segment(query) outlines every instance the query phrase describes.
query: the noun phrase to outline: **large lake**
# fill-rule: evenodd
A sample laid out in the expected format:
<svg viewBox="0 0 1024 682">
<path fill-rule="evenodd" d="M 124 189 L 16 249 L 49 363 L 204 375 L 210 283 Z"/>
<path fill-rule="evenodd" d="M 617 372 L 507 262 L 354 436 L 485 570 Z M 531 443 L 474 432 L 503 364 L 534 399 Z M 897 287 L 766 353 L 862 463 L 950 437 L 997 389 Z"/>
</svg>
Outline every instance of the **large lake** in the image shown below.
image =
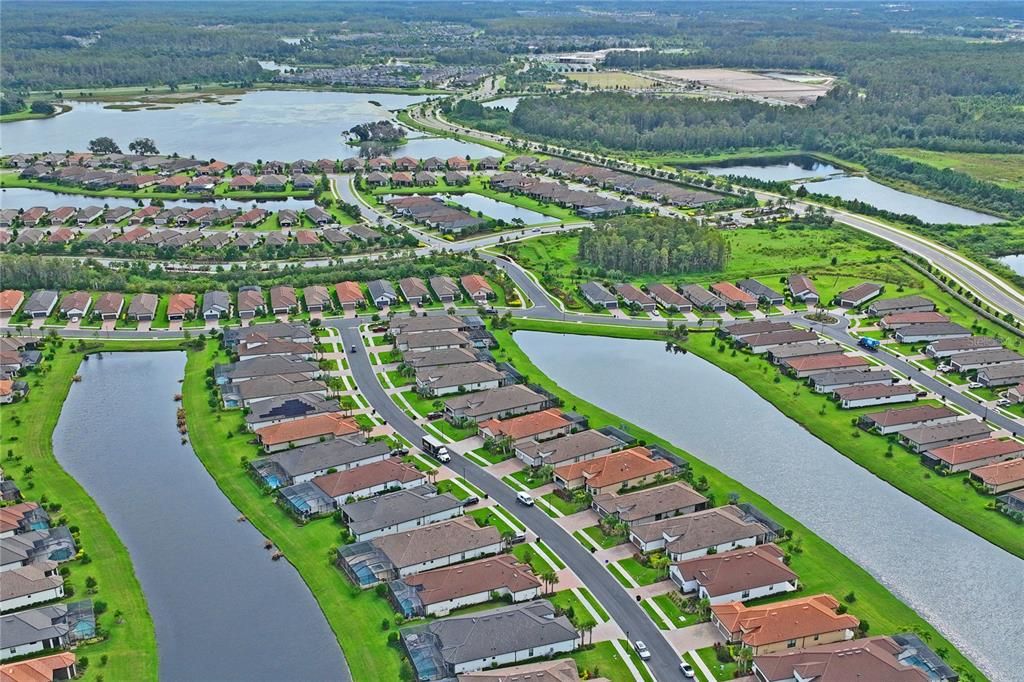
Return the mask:
<svg viewBox="0 0 1024 682">
<path fill-rule="evenodd" d="M 312 594 L 288 561 L 273 562 L 263 546 L 263 536 L 249 524 L 236 522 L 239 514 L 221 492 L 188 445 L 182 446 L 176 426 L 176 403 L 172 399 L 184 374 L 185 354 L 180 352 L 111 353 L 81 363 L 82 382 L 73 384 L 53 436 L 54 453 L 61 464 L 97 502 L 128 549 L 154 621 L 160 656 L 160 679 L 174 681 L 209 680 L 351 680 L 342 652 Z"/>
<path fill-rule="evenodd" d="M 765 181 L 788 181 L 813 178 L 822 178 L 844 172 L 840 168 L 808 157 L 795 161 L 754 163 L 754 161 L 732 165 L 703 166 L 698 169 L 711 175 L 718 176 L 734 175 L 754 178 Z"/>
<path fill-rule="evenodd" d="M 90 206 L 105 206 L 109 207 L 124 206 L 135 208 L 141 205 L 138 200 L 124 197 L 89 196 L 74 194 L 58 193 L 30 188 L 0 188 L 0 208 L 26 209 L 36 206 L 42 206 L 53 209 L 64 205 L 79 208 Z M 285 198 L 279 200 L 257 201 L 242 201 L 231 199 L 221 199 L 206 201 L 195 199 L 163 200 L 164 206 L 168 208 L 178 206 L 193 208 L 204 205 L 216 206 L 231 209 L 247 209 L 256 206 L 273 212 L 284 209 L 301 210 L 312 207 L 314 202 L 308 199 Z M 149 200 L 143 199 L 142 204 L 148 204 Z"/>
<path fill-rule="evenodd" d="M 15 122 L 0 125 L 0 148 L 4 154 L 48 151 L 85 150 L 90 140 L 99 136 L 111 136 L 124 150 L 135 137 L 151 137 L 162 152 L 235 162 L 239 161 L 343 158 L 356 154 L 355 148 L 346 144 L 343 132 L 360 123 L 393 118 L 393 111 L 424 101 L 428 97 L 397 94 L 266 90 L 223 98 L 223 103 L 184 103 L 169 108 L 126 111 L 105 108 L 105 103 L 72 102 L 73 110 L 53 118 Z M 492 155 L 494 151 L 485 146 L 446 139 L 415 139 L 393 153 L 421 158 L 432 156 L 444 158 L 469 155 L 475 158 Z"/>
<path fill-rule="evenodd" d="M 930 622 L 995 680 L 1019 680 L 1024 661 L 1024 622 L 1018 605 L 1024 604 L 1024 562 L 953 523 L 864 470 L 790 420 L 736 378 L 693 355 L 666 354 L 663 343 L 517 331 L 515 339 L 539 369 L 568 391 L 663 437 L 762 494 L 871 573 Z"/>
</svg>

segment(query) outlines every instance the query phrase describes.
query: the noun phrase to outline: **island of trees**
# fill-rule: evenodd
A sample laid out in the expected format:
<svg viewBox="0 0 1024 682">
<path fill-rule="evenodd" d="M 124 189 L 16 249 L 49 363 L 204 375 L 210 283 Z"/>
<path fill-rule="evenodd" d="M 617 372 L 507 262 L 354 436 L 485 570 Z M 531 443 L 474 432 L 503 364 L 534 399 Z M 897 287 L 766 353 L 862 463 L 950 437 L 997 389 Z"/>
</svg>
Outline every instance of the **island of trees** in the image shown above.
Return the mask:
<svg viewBox="0 0 1024 682">
<path fill-rule="evenodd" d="M 720 231 L 703 226 L 695 221 L 661 217 L 625 216 L 580 232 L 578 256 L 581 262 L 607 270 L 632 275 L 658 275 L 668 273 L 682 273 L 723 270 L 729 257 L 730 247 Z"/>
</svg>

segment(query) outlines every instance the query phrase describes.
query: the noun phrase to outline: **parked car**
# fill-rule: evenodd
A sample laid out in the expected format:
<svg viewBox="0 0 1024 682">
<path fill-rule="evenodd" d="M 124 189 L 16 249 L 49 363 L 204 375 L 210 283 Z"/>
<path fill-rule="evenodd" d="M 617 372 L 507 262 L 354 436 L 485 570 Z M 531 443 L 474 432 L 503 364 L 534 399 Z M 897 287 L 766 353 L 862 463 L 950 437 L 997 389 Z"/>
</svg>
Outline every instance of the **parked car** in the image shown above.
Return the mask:
<svg viewBox="0 0 1024 682">
<path fill-rule="evenodd" d="M 1011 404 L 1010 400 L 1006 398 L 1001 398 L 996 401 L 997 406 L 1007 406 Z"/>
<path fill-rule="evenodd" d="M 693 669 L 689 664 L 684 661 L 680 663 L 680 669 L 684 677 L 689 678 L 695 678 L 695 673 Z"/>
<path fill-rule="evenodd" d="M 637 640 L 634 644 L 634 648 L 642 660 L 648 660 L 652 657 L 651 653 L 643 641 Z"/>
<path fill-rule="evenodd" d="M 975 389 L 981 388 L 984 386 L 980 382 L 974 381 L 968 383 L 968 388 Z"/>
<path fill-rule="evenodd" d="M 534 502 L 531 495 L 528 493 L 520 491 L 522 492 L 517 492 L 516 497 L 517 502 L 526 506 L 533 506 Z"/>
<path fill-rule="evenodd" d="M 476 495 L 471 495 L 462 501 L 463 506 L 470 506 L 475 505 L 479 503 L 479 497 L 475 496 Z"/>
</svg>

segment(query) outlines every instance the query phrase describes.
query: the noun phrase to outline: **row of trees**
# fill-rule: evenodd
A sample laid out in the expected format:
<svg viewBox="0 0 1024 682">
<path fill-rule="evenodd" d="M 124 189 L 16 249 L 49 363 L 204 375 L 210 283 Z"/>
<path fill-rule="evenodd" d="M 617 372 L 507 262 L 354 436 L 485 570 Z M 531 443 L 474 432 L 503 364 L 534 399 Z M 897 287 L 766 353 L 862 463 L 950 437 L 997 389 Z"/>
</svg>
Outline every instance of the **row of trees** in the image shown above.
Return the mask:
<svg viewBox="0 0 1024 682">
<path fill-rule="evenodd" d="M 720 231 L 705 227 L 696 222 L 662 217 L 636 217 L 626 216 L 588 230 L 580 231 L 578 254 L 582 262 L 604 269 L 635 275 L 716 271 L 723 269 L 729 257 L 730 247 Z"/>
</svg>

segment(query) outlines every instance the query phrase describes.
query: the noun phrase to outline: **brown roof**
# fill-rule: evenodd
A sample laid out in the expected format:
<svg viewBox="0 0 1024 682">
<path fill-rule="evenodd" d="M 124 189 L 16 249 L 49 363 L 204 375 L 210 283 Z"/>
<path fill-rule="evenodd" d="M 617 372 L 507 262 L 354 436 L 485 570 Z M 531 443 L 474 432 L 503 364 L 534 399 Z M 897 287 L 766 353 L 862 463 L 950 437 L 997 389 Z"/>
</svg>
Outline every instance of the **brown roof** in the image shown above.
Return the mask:
<svg viewBox="0 0 1024 682">
<path fill-rule="evenodd" d="M 943 314 L 936 312 L 905 312 L 903 313 L 895 313 L 884 316 L 880 322 L 885 325 L 896 324 L 912 324 L 948 322 L 950 318 Z"/>
<path fill-rule="evenodd" d="M 270 288 L 270 299 L 272 308 L 292 308 L 298 305 L 297 297 L 294 287 L 287 285 L 276 285 Z"/>
<path fill-rule="evenodd" d="M 729 632 L 741 634 L 742 643 L 754 647 L 821 634 L 856 628 L 861 621 L 851 614 L 835 614 L 840 602 L 830 595 L 820 594 L 759 606 L 747 606 L 739 602 L 731 602 L 712 606 L 711 611 Z"/>
<path fill-rule="evenodd" d="M 265 307 L 262 290 L 256 289 L 247 289 L 238 291 L 238 308 L 243 311 L 259 309 Z"/>
<path fill-rule="evenodd" d="M 436 523 L 410 531 L 376 538 L 369 542 L 385 553 L 397 569 L 479 548 L 501 543 L 500 533 L 497 528 L 491 525 L 480 527 L 472 517 L 462 516 L 449 521 Z"/>
<path fill-rule="evenodd" d="M 541 582 L 533 573 L 529 565 L 521 563 L 512 555 L 496 556 L 429 571 L 405 578 L 404 583 L 417 589 L 417 595 L 424 605 L 433 604 L 480 593 L 496 591 L 504 588 L 514 593 L 541 587 Z"/>
<path fill-rule="evenodd" d="M 336 284 L 335 288 L 340 302 L 359 302 L 363 300 L 364 296 L 358 283 L 353 281 L 346 281 Z"/>
<path fill-rule="evenodd" d="M 76 654 L 68 652 L 62 652 L 43 657 L 0 665 L 0 681 L 5 682 L 50 682 L 57 678 L 54 672 L 68 668 L 76 663 Z"/>
<path fill-rule="evenodd" d="M 18 504 L 6 507 L 0 507 L 0 532 L 7 532 L 19 529 L 19 521 L 29 512 L 40 507 L 36 502 L 23 502 Z"/>
<path fill-rule="evenodd" d="M 82 291 L 78 291 L 66 295 L 62 300 L 59 307 L 61 311 L 75 309 L 84 309 L 91 299 L 89 292 Z"/>
<path fill-rule="evenodd" d="M 651 452 L 647 448 L 639 446 L 597 458 L 556 468 L 555 474 L 568 481 L 583 477 L 586 485 L 596 488 L 603 488 L 672 469 L 673 465 L 668 461 L 651 459 Z"/>
<path fill-rule="evenodd" d="M 594 499 L 594 503 L 609 513 L 617 513 L 620 519 L 627 521 L 633 521 L 664 513 L 669 513 L 678 509 L 702 505 L 708 501 L 705 497 L 682 482 L 675 481 L 668 484 L 625 494 L 610 493 L 599 495 Z"/>
<path fill-rule="evenodd" d="M 743 539 L 765 535 L 769 531 L 765 526 L 757 522 L 747 520 L 747 513 L 732 504 L 698 511 L 692 513 L 644 524 L 634 525 L 630 533 L 645 542 L 667 537 L 671 539 L 668 548 L 673 553 L 680 554 Z"/>
<path fill-rule="evenodd" d="M 196 299 L 195 295 L 187 293 L 175 293 L 170 296 L 168 306 L 167 315 L 184 315 L 190 312 L 194 312 L 196 308 Z"/>
<path fill-rule="evenodd" d="M 844 300 L 859 300 L 867 296 L 880 292 L 881 288 L 879 285 L 871 283 L 861 283 L 840 293 L 837 298 Z"/>
<path fill-rule="evenodd" d="M 1024 444 L 1011 439 L 1003 440 L 992 438 L 972 442 L 955 444 L 935 449 L 929 452 L 932 456 L 948 463 L 954 465 L 995 457 L 1024 453 Z"/>
<path fill-rule="evenodd" d="M 482 291 L 493 293 L 493 290 L 484 277 L 477 274 L 470 274 L 461 276 L 461 282 L 463 286 L 471 295 L 477 292 Z"/>
<path fill-rule="evenodd" d="M 1024 481 L 1024 458 L 1018 458 L 1006 462 L 1002 462 L 977 468 L 972 471 L 972 475 L 980 479 L 986 484 L 997 486 L 1002 485 L 1016 481 Z"/>
<path fill-rule="evenodd" d="M 22 304 L 24 300 L 24 295 L 21 291 L 15 290 L 5 290 L 0 292 L 0 309 L 6 310 L 10 309 L 12 310 Z"/>
<path fill-rule="evenodd" d="M 904 648 L 888 637 L 877 637 L 837 642 L 805 649 L 786 650 L 755 657 L 754 661 L 760 674 L 758 678 L 773 682 L 787 681 L 797 678 L 822 682 L 864 682 L 871 680 L 890 682 L 928 682 L 930 678 L 922 669 L 902 662 L 897 658 Z"/>
<path fill-rule="evenodd" d="M 123 306 L 124 298 L 122 294 L 114 292 L 106 292 L 99 296 L 93 308 L 94 312 L 102 314 L 108 313 L 110 314 L 117 313 Z"/>
<path fill-rule="evenodd" d="M 715 293 L 729 301 L 747 303 L 756 303 L 757 301 L 754 297 L 729 282 L 719 282 L 711 285 L 711 290 Z"/>
<path fill-rule="evenodd" d="M 871 421 L 876 425 L 882 427 L 916 423 L 931 420 L 955 416 L 957 412 L 945 406 L 920 405 L 915 407 L 891 409 L 880 412 L 865 414 L 861 418 Z"/>
<path fill-rule="evenodd" d="M 409 296 L 427 296 L 429 293 L 425 284 L 420 278 L 414 277 L 406 277 L 399 280 L 399 285 L 404 295 Z"/>
<path fill-rule="evenodd" d="M 273 445 L 286 443 L 321 436 L 341 436 L 359 432 L 359 427 L 354 419 L 342 416 L 338 413 L 324 413 L 300 419 L 272 425 L 259 429 L 255 432 L 263 445 Z"/>
<path fill-rule="evenodd" d="M 865 366 L 870 364 L 865 358 L 857 356 L 850 356 L 840 353 L 799 357 L 786 361 L 785 364 L 795 371 L 808 371 L 818 369 L 832 369 Z"/>
<path fill-rule="evenodd" d="M 426 480 L 424 474 L 414 467 L 394 459 L 387 459 L 351 469 L 318 477 L 312 480 L 324 493 L 333 498 L 342 497 L 369 488 L 394 482 L 402 484 Z"/>
<path fill-rule="evenodd" d="M 486 429 L 495 437 L 507 437 L 517 440 L 539 434 L 568 425 L 570 422 L 563 417 L 559 409 L 550 409 L 502 420 L 492 419 L 483 422 L 479 425 L 481 429 Z"/>
<path fill-rule="evenodd" d="M 307 306 L 326 306 L 330 305 L 330 295 L 328 289 L 321 285 L 313 285 L 304 287 L 303 292 L 304 299 Z"/>
<path fill-rule="evenodd" d="M 748 548 L 742 548 L 716 554 L 686 560 L 676 564 L 679 571 L 686 581 L 696 580 L 711 597 L 730 594 L 758 587 L 796 580 L 798 576 L 783 563 L 784 552 L 772 543 Z"/>
<path fill-rule="evenodd" d="M 869 384 L 865 385 L 850 386 L 838 389 L 833 393 L 841 400 L 854 400 L 886 397 L 916 393 L 917 389 L 913 386 L 909 384 Z"/>
<path fill-rule="evenodd" d="M 458 676 L 458 682 L 579 682 L 580 678 L 576 663 L 573 659 L 557 659 L 546 661 L 540 661 L 497 669 L 465 673 Z M 602 682 L 606 678 L 588 678 L 595 682 Z"/>
</svg>

